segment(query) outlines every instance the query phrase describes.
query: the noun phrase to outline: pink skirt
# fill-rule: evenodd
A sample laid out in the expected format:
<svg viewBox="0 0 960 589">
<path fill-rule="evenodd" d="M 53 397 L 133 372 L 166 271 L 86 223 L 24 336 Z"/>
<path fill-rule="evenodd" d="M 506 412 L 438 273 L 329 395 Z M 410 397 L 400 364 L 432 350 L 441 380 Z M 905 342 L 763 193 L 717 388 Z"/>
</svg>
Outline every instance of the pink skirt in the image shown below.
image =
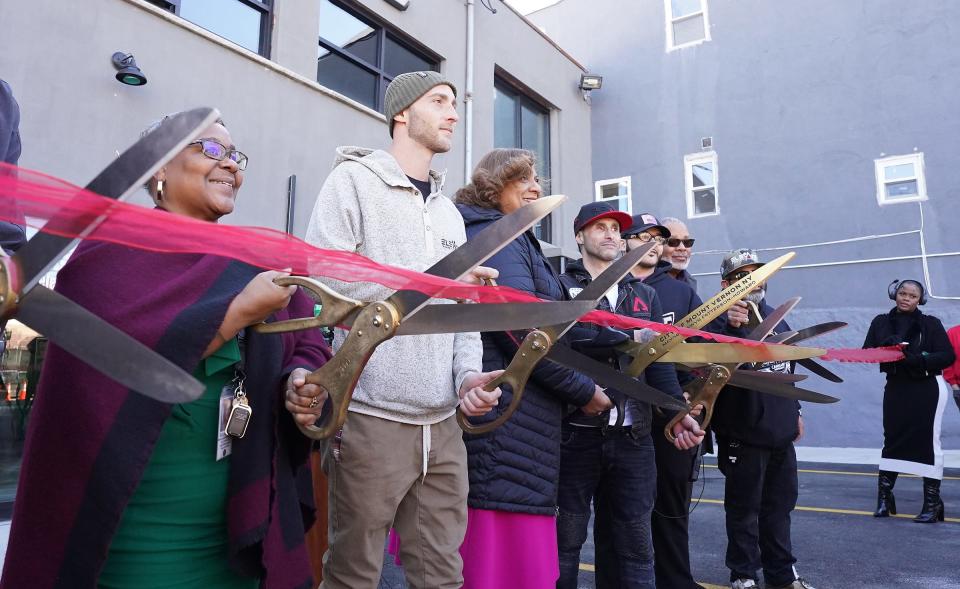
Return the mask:
<svg viewBox="0 0 960 589">
<path fill-rule="evenodd" d="M 513 589 L 520 587 L 527 589 L 554 589 L 559 576 L 559 567 L 555 517 L 547 515 L 538 515 L 468 508 L 468 524 L 465 538 L 460 550 L 463 562 L 464 589 Z M 398 565 L 402 565 L 399 555 L 400 540 L 395 531 L 391 530 L 388 550 Z"/>
<path fill-rule="evenodd" d="M 559 576 L 558 550 L 555 517 L 551 515 L 538 515 L 468 508 L 467 532 L 460 550 L 464 563 L 464 589 L 554 589 Z"/>
</svg>

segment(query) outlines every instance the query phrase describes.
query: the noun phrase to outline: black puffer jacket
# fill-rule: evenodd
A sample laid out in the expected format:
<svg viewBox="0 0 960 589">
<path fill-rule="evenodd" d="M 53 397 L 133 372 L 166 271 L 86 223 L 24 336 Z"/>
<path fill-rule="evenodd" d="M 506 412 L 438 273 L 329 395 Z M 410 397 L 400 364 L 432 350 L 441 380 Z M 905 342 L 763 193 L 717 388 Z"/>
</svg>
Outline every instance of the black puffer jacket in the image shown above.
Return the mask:
<svg viewBox="0 0 960 589">
<path fill-rule="evenodd" d="M 653 322 L 663 322 L 661 303 L 654 289 L 629 274 L 619 282 L 616 308 L 612 310 L 605 296 L 598 304 L 598 309 Z M 665 363 L 654 363 L 645 369 L 639 378 L 648 384 L 677 399 L 682 399 L 682 392 L 673 366 Z M 580 259 L 567 265 L 567 271 L 560 277 L 569 296 L 574 296 L 577 291 L 571 289 L 582 289 L 592 282 L 592 278 Z M 628 399 L 629 413 L 634 415 L 633 429 L 640 435 L 645 435 L 651 431 L 652 412 L 649 404 Z M 567 419 L 573 424 L 599 426 L 609 422 L 609 416 L 591 417 L 577 411 Z M 596 325 L 580 323 L 572 333 L 571 337 L 582 340 L 589 339 L 600 330 Z M 621 357 L 607 359 L 612 363 L 620 363 Z"/>
<path fill-rule="evenodd" d="M 790 444 L 798 435 L 798 421 L 800 405 L 798 401 L 732 386 L 725 386 L 719 395 L 715 404 L 712 426 L 718 437 L 742 442 L 749 445 L 770 448 L 781 448 Z M 760 364 L 759 370 L 769 372 L 793 372 L 793 363 L 785 361 L 776 361 Z M 747 335 L 747 329 L 726 327 L 726 334 L 742 338 Z M 758 306 L 762 317 L 767 317 L 774 309 L 763 300 Z M 781 321 L 772 333 L 782 333 L 791 329 L 785 321 Z M 751 369 L 747 364 L 740 369 Z"/>
<path fill-rule="evenodd" d="M 486 434 L 476 436 L 464 434 L 467 449 L 470 486 L 468 504 L 474 508 L 548 515 L 555 514 L 560 455 L 560 429 L 565 404 L 584 406 L 592 399 L 595 386 L 592 380 L 576 372 L 548 362 L 541 362 L 534 370 L 524 392 L 523 400 L 515 414 L 500 427 Z M 547 300 L 564 300 L 564 293 L 558 277 L 543 255 L 539 243 L 530 231 L 517 238 L 484 264 L 499 270 L 498 283 L 526 292 Z M 490 332 L 482 334 L 483 348 L 483 369 L 487 371 L 503 369 L 510 363 L 525 333 Z M 468 239 L 504 215 L 500 211 L 465 205 L 457 205 L 465 221 Z M 496 419 L 509 405 L 513 395 L 509 386 L 505 386 L 498 407 L 487 415 L 471 421 L 479 423 Z"/>
</svg>

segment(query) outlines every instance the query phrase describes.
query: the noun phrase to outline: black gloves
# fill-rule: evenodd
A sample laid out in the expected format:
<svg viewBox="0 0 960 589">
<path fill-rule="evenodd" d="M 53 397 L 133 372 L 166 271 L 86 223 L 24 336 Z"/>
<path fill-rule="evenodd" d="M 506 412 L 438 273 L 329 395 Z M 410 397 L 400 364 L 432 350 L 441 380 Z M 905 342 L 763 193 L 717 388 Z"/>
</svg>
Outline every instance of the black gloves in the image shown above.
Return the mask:
<svg viewBox="0 0 960 589">
<path fill-rule="evenodd" d="M 906 367 L 913 370 L 925 371 L 926 368 L 925 363 L 925 359 L 922 353 L 906 351 L 903 362 Z"/>
</svg>

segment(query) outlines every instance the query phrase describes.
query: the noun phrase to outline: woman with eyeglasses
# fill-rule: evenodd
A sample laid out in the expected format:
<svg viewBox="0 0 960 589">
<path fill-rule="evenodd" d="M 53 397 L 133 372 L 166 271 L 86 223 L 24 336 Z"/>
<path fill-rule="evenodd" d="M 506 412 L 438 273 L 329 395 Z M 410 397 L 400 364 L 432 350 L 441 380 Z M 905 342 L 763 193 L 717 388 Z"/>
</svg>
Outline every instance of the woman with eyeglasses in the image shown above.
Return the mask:
<svg viewBox="0 0 960 589">
<path fill-rule="evenodd" d="M 309 443 L 298 431 L 290 409 L 297 392 L 305 393 L 304 376 L 331 356 L 316 329 L 270 336 L 246 328 L 261 322 L 312 314 L 313 301 L 293 288 L 276 286 L 272 280 L 282 272 L 266 272 L 236 261 L 209 255 L 161 254 L 104 243 L 83 242 L 57 277 L 57 290 L 154 349 L 199 379 L 207 388 L 197 401 L 171 406 L 132 392 L 50 344 L 30 420 L 2 587 L 197 588 L 295 588 L 314 584 L 303 542 L 305 526 L 312 518 L 312 506 L 301 505 L 294 480 L 308 457 Z M 172 214 L 214 223 L 234 210 L 247 162 L 222 121 L 217 121 L 155 174 L 146 186 L 157 207 Z M 232 409 L 241 404 L 251 412 L 246 428 L 225 428 Z"/>
<path fill-rule="evenodd" d="M 526 589 L 554 589 L 559 575 L 556 514 L 560 463 L 561 421 L 566 404 L 594 415 L 610 407 L 610 400 L 592 380 L 567 368 L 543 362 L 534 368 L 516 413 L 501 426 L 486 434 L 464 436 L 468 457 L 469 483 L 467 532 L 461 550 L 464 563 L 464 589 L 500 587 L 522 587 Z M 510 213 L 538 199 L 542 192 L 532 152 L 518 149 L 495 149 L 482 157 L 473 171 L 471 182 L 457 192 L 455 201 L 464 219 L 468 238 Z M 539 242 L 530 229 L 484 263 L 499 270 L 499 283 L 533 294 L 545 300 L 562 300 L 566 297 L 559 278 L 542 252 Z M 516 353 L 525 333 L 483 332 L 483 371 L 505 369 Z M 512 393 L 509 385 L 501 386 L 503 393 L 496 408 L 483 417 L 469 419 L 477 425 L 497 419 L 510 404 Z"/>
<path fill-rule="evenodd" d="M 955 354 L 943 325 L 938 318 L 922 313 L 918 307 L 927 301 L 924 285 L 915 279 L 891 282 L 887 294 L 896 304 L 889 312 L 876 316 L 871 323 L 863 347 L 902 345 L 904 359 L 896 362 L 881 363 L 879 368 L 886 376 L 883 400 L 883 421 L 884 443 L 879 465 L 877 506 L 874 517 L 888 517 L 897 513 L 893 489 L 899 473 L 907 473 L 923 477 L 923 504 L 921 512 L 913 521 L 920 523 L 933 523 L 944 520 L 944 505 L 939 493 L 944 461 L 940 438 L 942 417 L 951 390 L 940 373 L 954 362 Z"/>
</svg>

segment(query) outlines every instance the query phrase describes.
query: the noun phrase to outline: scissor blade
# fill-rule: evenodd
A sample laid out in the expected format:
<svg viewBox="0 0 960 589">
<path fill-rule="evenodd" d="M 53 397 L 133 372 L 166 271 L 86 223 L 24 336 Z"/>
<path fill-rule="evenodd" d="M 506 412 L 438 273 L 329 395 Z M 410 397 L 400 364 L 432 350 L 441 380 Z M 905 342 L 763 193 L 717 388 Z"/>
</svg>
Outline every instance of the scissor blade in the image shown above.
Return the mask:
<svg viewBox="0 0 960 589">
<path fill-rule="evenodd" d="M 48 338 L 64 350 L 130 389 L 164 403 L 185 403 L 198 399 L 206 388 L 182 369 L 133 338 L 61 294 L 38 285 L 22 301 L 18 308 L 17 319 Z"/>
<path fill-rule="evenodd" d="M 686 405 L 678 400 L 657 389 L 628 376 L 602 363 L 574 351 L 561 344 L 553 345 L 546 358 L 571 368 L 589 377 L 602 386 L 612 388 L 626 396 L 636 400 L 668 409 L 683 411 L 687 410 Z"/>
<path fill-rule="evenodd" d="M 748 372 L 756 377 L 773 382 L 782 383 L 795 383 L 807 379 L 809 375 L 803 374 L 772 372 L 768 372 L 746 371 L 737 369 L 732 371 L 733 373 Z M 688 364 L 676 364 L 677 370 L 683 370 L 689 372 L 709 365 L 705 363 L 690 363 Z M 701 370 L 699 374 L 705 374 Z M 732 369 L 732 366 L 727 367 Z"/>
<path fill-rule="evenodd" d="M 705 302 L 675 324 L 680 327 L 695 329 L 701 329 L 757 287 L 765 283 L 772 275 L 795 256 L 792 251 L 758 268 L 743 278 L 735 282 Z M 637 356 L 626 370 L 628 374 L 638 375 L 657 358 L 683 341 L 684 336 L 674 332 L 665 332 L 652 341 L 644 344 L 649 353 Z"/>
<path fill-rule="evenodd" d="M 848 325 L 846 322 L 834 321 L 836 322 L 828 322 L 815 325 L 806 328 L 783 334 L 777 334 L 765 340 L 770 343 L 778 343 L 795 344 L 842 328 Z"/>
<path fill-rule="evenodd" d="M 200 108 L 184 112 L 164 121 L 159 127 L 135 143 L 103 170 L 84 189 L 113 199 L 122 200 L 137 190 L 160 168 L 178 153 L 195 137 L 219 117 L 218 110 L 210 108 Z M 101 213 L 92 213 L 88 216 L 68 220 L 54 218 L 47 222 L 63 227 L 68 226 L 81 237 L 75 239 L 39 232 L 18 250 L 11 260 L 19 267 L 18 292 L 22 295 L 30 291 L 45 274 L 84 236 L 93 230 L 104 219 Z"/>
<path fill-rule="evenodd" d="M 734 364 L 746 362 L 760 362 L 794 360 L 816 357 L 826 353 L 825 349 L 782 345 L 750 346 L 744 344 L 728 343 L 683 343 L 673 348 L 666 354 L 658 358 L 656 362 L 669 362 Z"/>
<path fill-rule="evenodd" d="M 798 400 L 817 403 L 834 403 L 840 399 L 788 384 L 782 383 L 763 378 L 756 378 L 757 373 L 750 371 L 735 371 L 728 382 L 732 385 L 773 395 Z"/>
<path fill-rule="evenodd" d="M 809 370 L 813 373 L 830 381 L 838 383 L 842 383 L 843 379 L 828 369 L 812 359 L 804 359 L 802 360 L 798 360 L 798 364 Z"/>
<path fill-rule="evenodd" d="M 762 320 L 760 324 L 750 332 L 746 339 L 758 341 L 763 341 L 776 327 L 783 319 L 800 301 L 802 297 L 794 297 L 787 300 Z"/>
<path fill-rule="evenodd" d="M 773 372 L 762 372 L 751 370 L 747 370 L 735 369 L 734 373 L 748 372 L 756 378 L 759 379 L 777 383 L 795 383 L 807 379 L 808 375 L 804 374 Z"/>
<path fill-rule="evenodd" d="M 634 268 L 639 260 L 655 246 L 655 242 L 650 242 L 640 247 L 628 252 L 615 261 L 573 298 L 575 302 L 589 301 L 591 309 L 595 308 L 601 298 L 605 296 L 608 290 L 615 285 Z M 576 319 L 568 322 L 555 324 L 542 328 L 555 342 L 577 323 Z"/>
<path fill-rule="evenodd" d="M 430 267 L 424 273 L 458 280 L 468 274 L 471 270 L 491 257 L 563 203 L 567 198 L 563 195 L 555 195 L 541 198 L 499 219 Z M 401 314 L 401 322 L 421 310 L 431 297 L 420 292 L 409 290 L 400 290 L 391 295 L 386 301 L 394 306 Z"/>
<path fill-rule="evenodd" d="M 564 301 L 560 302 L 485 304 L 433 304 L 425 306 L 399 325 L 396 335 L 411 335 L 468 332 L 501 331 L 532 328 L 542 325 L 565 321 L 573 321 L 592 310 L 595 305 L 590 301 Z"/>
</svg>

